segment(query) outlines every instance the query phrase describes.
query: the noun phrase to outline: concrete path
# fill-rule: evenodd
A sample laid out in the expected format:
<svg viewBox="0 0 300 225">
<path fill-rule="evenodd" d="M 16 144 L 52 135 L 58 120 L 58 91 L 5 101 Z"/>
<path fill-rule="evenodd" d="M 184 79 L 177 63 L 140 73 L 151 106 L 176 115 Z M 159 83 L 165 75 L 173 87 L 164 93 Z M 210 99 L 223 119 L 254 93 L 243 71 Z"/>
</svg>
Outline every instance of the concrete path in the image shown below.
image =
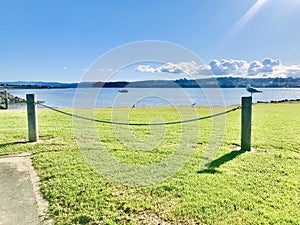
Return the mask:
<svg viewBox="0 0 300 225">
<path fill-rule="evenodd" d="M 38 178 L 32 166 L 29 154 L 21 154 L 23 155 L 4 156 L 0 157 L 0 225 L 29 225 L 52 224 L 50 220 L 46 220 L 44 214 L 47 204 L 40 195 L 38 187 Z"/>
</svg>

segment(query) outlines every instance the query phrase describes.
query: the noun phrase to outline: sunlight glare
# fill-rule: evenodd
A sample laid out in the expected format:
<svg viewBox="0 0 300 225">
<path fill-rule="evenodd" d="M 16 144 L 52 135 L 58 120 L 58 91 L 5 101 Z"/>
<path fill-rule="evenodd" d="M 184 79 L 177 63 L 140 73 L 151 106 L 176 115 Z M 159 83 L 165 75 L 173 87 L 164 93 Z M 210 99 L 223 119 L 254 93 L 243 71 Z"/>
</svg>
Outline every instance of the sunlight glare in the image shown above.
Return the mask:
<svg viewBox="0 0 300 225">
<path fill-rule="evenodd" d="M 248 23 L 268 0 L 257 0 L 257 1 L 245 14 L 230 30 L 228 34 L 230 35 L 228 36 L 234 36 L 239 33 L 240 30 Z"/>
<path fill-rule="evenodd" d="M 228 42 L 232 41 L 232 39 L 240 33 L 240 32 L 255 15 L 265 4 L 267 2 L 272 0 L 257 0 L 253 6 L 236 22 L 226 34 L 220 42 L 217 47 L 217 51 L 220 51 Z"/>
</svg>

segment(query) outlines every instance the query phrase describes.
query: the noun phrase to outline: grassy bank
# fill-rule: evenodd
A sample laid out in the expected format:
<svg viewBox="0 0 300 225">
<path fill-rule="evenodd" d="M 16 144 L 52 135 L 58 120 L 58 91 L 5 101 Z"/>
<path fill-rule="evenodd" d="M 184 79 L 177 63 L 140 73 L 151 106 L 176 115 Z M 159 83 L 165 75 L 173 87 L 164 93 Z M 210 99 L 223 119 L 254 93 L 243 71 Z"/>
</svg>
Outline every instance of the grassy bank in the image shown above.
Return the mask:
<svg viewBox="0 0 300 225">
<path fill-rule="evenodd" d="M 150 186 L 135 187 L 112 181 L 95 172 L 85 161 L 77 146 L 73 131 L 72 118 L 44 109 L 39 109 L 39 130 L 41 142 L 34 144 L 25 142 L 27 135 L 26 111 L 0 111 L 1 124 L 0 155 L 24 152 L 31 152 L 34 166 L 41 179 L 41 190 L 44 196 L 49 202 L 49 214 L 57 224 L 246 224 L 300 224 L 300 126 L 300 103 L 281 103 L 279 104 L 257 104 L 253 106 L 253 132 L 252 141 L 254 152 L 240 152 L 235 149 L 240 143 L 240 110 L 227 114 L 226 131 L 224 142 L 218 154 L 208 170 L 198 172 L 199 162 L 207 148 L 209 142 L 211 129 L 211 120 L 200 121 L 200 135 L 195 145 L 196 150 L 184 168 L 166 180 Z M 148 165 L 162 160 L 169 156 L 176 145 L 181 129 L 180 124 L 166 128 L 165 141 L 152 151 L 134 151 L 122 144 L 116 137 L 112 125 L 96 124 L 103 145 L 114 157 L 125 163 L 135 165 Z M 134 108 L 130 117 L 133 122 L 147 122 L 155 115 L 159 115 L 169 121 L 181 119 L 172 108 L 160 107 L 156 108 Z M 149 127 L 135 127 L 130 131 L 141 140 L 149 138 Z M 97 109 L 95 118 L 110 119 L 111 109 Z M 210 114 L 209 108 L 197 107 L 199 116 Z"/>
</svg>

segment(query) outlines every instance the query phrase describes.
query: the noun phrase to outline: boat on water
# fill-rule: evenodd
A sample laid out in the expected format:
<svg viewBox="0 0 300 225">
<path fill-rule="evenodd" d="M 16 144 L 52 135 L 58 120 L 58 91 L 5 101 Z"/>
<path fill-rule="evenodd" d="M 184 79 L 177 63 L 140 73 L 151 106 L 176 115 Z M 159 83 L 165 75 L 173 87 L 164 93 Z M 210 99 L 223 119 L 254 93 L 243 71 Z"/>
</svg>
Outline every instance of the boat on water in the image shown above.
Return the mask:
<svg viewBox="0 0 300 225">
<path fill-rule="evenodd" d="M 121 93 L 128 93 L 128 90 L 126 89 L 119 89 L 118 91 Z"/>
</svg>

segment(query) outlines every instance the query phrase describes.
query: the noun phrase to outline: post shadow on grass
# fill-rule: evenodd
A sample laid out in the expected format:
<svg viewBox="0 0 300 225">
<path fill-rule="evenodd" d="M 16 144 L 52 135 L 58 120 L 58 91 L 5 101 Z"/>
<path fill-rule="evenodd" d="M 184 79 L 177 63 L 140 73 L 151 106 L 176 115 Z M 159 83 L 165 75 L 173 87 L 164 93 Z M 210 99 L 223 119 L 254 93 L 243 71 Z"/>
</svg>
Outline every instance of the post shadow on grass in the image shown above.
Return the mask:
<svg viewBox="0 0 300 225">
<path fill-rule="evenodd" d="M 0 148 L 3 147 L 16 145 L 21 144 L 25 144 L 30 142 L 28 141 L 17 141 L 13 142 L 5 143 L 0 144 Z"/>
<path fill-rule="evenodd" d="M 206 165 L 206 169 L 198 171 L 198 173 L 209 173 L 214 174 L 220 172 L 216 170 L 216 169 L 225 163 L 232 160 L 241 154 L 251 150 L 251 140 L 252 108 L 252 94 L 251 92 L 251 96 L 243 97 L 242 96 L 242 100 L 241 127 L 241 149 L 239 150 L 235 150 L 231 152 L 226 154 L 219 158 L 210 162 L 210 163 Z"/>
<path fill-rule="evenodd" d="M 234 150 L 224 155 L 217 159 L 216 159 L 209 163 L 208 167 L 206 169 L 198 171 L 199 174 L 206 173 L 210 174 L 221 173 L 215 169 L 226 163 L 232 160 L 238 156 L 248 151 L 242 150 Z"/>
</svg>

